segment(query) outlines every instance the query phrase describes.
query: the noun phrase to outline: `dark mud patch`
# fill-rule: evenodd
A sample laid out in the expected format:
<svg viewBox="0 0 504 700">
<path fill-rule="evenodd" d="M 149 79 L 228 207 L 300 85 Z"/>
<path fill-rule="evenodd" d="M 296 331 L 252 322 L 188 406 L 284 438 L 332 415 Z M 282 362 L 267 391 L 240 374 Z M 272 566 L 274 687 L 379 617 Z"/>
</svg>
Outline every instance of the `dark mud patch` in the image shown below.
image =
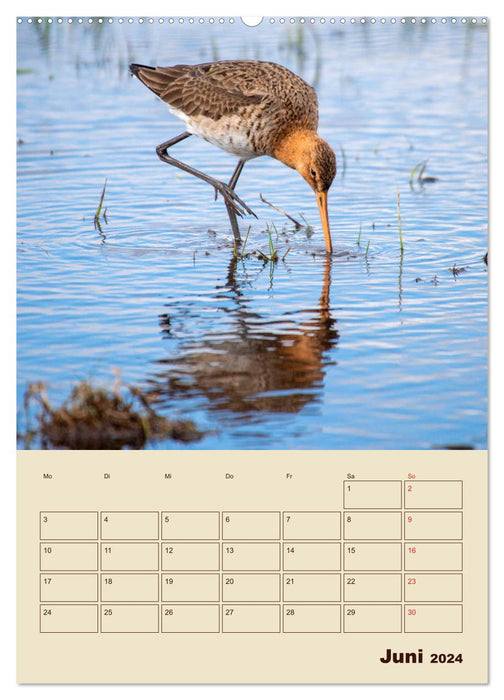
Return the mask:
<svg viewBox="0 0 504 700">
<path fill-rule="evenodd" d="M 35 428 L 28 427 L 25 434 L 17 437 L 26 450 L 36 443 L 43 449 L 52 448 L 82 450 L 143 449 L 149 442 L 169 439 L 185 443 L 199 440 L 206 435 L 189 420 L 171 420 L 158 414 L 151 405 L 155 398 L 135 386 L 118 384 L 111 390 L 102 387 L 96 388 L 83 380 L 72 391 L 68 399 L 60 407 L 53 407 L 50 403 L 45 384 L 40 382 L 27 385 L 24 402 L 27 419 L 35 402 L 38 409 Z"/>
</svg>

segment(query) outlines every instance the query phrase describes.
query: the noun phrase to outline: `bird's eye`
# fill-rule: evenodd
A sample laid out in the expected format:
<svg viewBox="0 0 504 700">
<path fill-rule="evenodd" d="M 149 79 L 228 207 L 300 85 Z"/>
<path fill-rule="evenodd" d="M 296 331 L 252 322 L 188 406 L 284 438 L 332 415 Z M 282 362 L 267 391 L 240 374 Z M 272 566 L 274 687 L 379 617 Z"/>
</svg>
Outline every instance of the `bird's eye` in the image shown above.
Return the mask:
<svg viewBox="0 0 504 700">
<path fill-rule="evenodd" d="M 317 174 L 315 170 L 311 169 L 311 176 L 314 178 L 318 177 L 317 176 Z"/>
</svg>

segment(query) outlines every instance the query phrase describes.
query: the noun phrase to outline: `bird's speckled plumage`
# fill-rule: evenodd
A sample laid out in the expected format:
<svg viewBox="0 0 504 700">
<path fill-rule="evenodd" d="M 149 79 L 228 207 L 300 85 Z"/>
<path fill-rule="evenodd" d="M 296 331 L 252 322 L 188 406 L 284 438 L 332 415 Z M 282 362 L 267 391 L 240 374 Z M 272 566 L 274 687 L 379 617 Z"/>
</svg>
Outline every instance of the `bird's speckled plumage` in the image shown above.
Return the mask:
<svg viewBox="0 0 504 700">
<path fill-rule="evenodd" d="M 248 158 L 264 155 L 274 156 L 275 150 L 284 136 L 297 129 L 316 131 L 318 126 L 318 101 L 314 89 L 303 80 L 285 67 L 270 62 L 237 60 L 191 65 L 152 68 L 133 64 L 132 70 L 139 79 L 166 103 L 176 115 L 184 120 L 189 131 L 242 158 Z M 274 131 L 269 127 L 273 123 Z"/>
</svg>

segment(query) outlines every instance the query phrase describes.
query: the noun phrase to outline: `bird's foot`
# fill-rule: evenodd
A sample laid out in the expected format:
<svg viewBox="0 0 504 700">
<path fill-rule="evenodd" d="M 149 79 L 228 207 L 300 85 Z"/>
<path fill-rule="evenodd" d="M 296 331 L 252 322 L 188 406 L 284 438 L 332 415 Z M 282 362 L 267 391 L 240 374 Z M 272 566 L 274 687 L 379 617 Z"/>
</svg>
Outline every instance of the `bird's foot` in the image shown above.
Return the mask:
<svg viewBox="0 0 504 700">
<path fill-rule="evenodd" d="M 235 214 L 241 217 L 243 217 L 246 213 L 258 218 L 257 216 L 235 192 L 235 191 L 226 184 L 227 183 L 219 182 L 214 185 L 215 191 L 215 200 L 220 192 L 228 207 L 230 207 Z"/>
</svg>

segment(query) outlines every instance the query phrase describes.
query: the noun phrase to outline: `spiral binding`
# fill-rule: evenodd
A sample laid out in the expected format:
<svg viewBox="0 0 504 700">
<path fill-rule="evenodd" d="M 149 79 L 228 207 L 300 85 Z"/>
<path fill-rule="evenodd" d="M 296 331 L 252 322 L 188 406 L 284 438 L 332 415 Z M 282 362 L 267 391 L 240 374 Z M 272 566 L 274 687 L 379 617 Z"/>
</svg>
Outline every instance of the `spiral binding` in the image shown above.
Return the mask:
<svg viewBox="0 0 504 700">
<path fill-rule="evenodd" d="M 349 24 L 353 25 L 372 24 L 395 24 L 399 25 L 410 24 L 455 24 L 472 25 L 479 24 L 484 25 L 488 24 L 488 18 L 461 17 L 320 17 L 264 17 L 259 24 L 270 23 L 289 24 L 326 24 Z M 142 24 L 161 24 L 165 23 L 170 25 L 179 24 L 233 24 L 239 21 L 243 22 L 243 18 L 229 17 L 134 17 L 70 17 L 66 18 L 58 17 L 17 17 L 17 23 L 80 24 L 131 24 L 135 23 Z"/>
</svg>

